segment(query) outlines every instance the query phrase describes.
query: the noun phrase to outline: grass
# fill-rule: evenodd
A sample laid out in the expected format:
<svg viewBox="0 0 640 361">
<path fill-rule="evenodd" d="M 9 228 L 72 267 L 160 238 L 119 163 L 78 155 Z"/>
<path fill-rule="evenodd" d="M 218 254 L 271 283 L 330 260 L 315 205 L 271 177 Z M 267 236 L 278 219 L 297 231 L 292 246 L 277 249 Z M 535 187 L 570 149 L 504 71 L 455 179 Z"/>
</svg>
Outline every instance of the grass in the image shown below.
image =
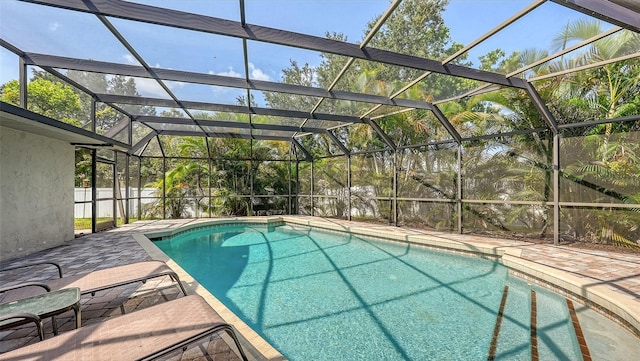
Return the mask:
<svg viewBox="0 0 640 361">
<path fill-rule="evenodd" d="M 74 229 L 78 230 L 87 229 L 91 229 L 91 218 L 75 218 L 74 221 Z M 101 218 L 97 218 L 96 222 L 99 223 L 112 221 L 112 217 L 99 217 Z M 121 218 L 117 218 L 117 225 L 122 225 L 123 223 L 123 219 Z M 130 218 L 129 221 L 130 223 L 134 222 L 138 219 L 136 218 Z"/>
</svg>

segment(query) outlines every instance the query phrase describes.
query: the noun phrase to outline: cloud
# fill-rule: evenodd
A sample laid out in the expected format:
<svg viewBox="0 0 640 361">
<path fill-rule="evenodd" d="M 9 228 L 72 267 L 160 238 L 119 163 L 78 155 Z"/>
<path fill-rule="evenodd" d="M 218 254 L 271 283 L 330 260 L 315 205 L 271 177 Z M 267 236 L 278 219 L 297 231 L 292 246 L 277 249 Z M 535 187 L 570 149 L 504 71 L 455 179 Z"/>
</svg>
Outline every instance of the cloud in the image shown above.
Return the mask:
<svg viewBox="0 0 640 361">
<path fill-rule="evenodd" d="M 168 96 L 164 90 L 154 79 L 142 78 L 134 78 L 137 90 L 142 96 L 146 96 L 167 98 Z"/>
<path fill-rule="evenodd" d="M 125 54 L 121 57 L 128 63 L 134 65 L 141 65 L 136 59 L 133 55 L 129 54 Z M 151 65 L 152 68 L 161 68 L 160 64 L 158 63 L 154 64 L 156 65 Z"/>
<path fill-rule="evenodd" d="M 266 81 L 270 81 L 271 77 L 266 73 L 260 69 L 255 67 L 254 63 L 249 63 L 248 66 L 250 74 L 250 78 L 253 79 Z M 217 75 L 235 77 L 243 77 L 241 74 L 234 70 L 234 68 L 230 66 L 227 71 L 221 72 L 209 71 L 208 73 L 213 75 Z"/>
<path fill-rule="evenodd" d="M 250 78 L 258 80 L 269 81 L 271 80 L 271 77 L 260 69 L 256 68 L 253 63 L 249 63 Z"/>
<path fill-rule="evenodd" d="M 124 54 L 123 57 L 128 63 L 133 64 L 139 65 L 138 61 L 130 54 Z"/>
<path fill-rule="evenodd" d="M 172 90 L 176 88 L 182 88 L 187 85 L 187 83 L 179 81 L 173 81 L 165 80 L 164 82 L 167 86 L 168 88 Z"/>
<path fill-rule="evenodd" d="M 136 85 L 136 89 L 144 96 L 159 96 L 166 97 L 167 95 L 160 85 L 153 79 L 149 78 L 134 78 Z M 169 89 L 182 88 L 187 84 L 179 81 L 165 81 L 165 83 Z M 137 65 L 141 64 L 130 54 L 124 54 L 122 57 L 127 63 Z M 157 68 L 161 68 L 160 64 L 157 63 L 151 67 Z"/>
<path fill-rule="evenodd" d="M 212 71 L 207 72 L 212 75 L 217 75 L 235 77 L 242 77 L 242 75 L 234 70 L 233 67 L 229 67 L 227 71 L 217 73 L 213 71 Z"/>
<path fill-rule="evenodd" d="M 53 31 L 57 31 L 57 29 L 61 26 L 60 23 L 56 22 L 54 22 L 49 25 L 49 30 Z"/>
</svg>

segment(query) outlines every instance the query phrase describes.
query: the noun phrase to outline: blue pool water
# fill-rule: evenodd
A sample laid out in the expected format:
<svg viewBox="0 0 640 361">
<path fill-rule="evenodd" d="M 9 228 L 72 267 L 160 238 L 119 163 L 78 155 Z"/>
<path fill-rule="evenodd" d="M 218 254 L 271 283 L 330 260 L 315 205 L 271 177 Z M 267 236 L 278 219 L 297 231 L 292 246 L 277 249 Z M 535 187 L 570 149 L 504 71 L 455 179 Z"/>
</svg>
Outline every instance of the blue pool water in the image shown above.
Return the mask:
<svg viewBox="0 0 640 361">
<path fill-rule="evenodd" d="M 159 247 L 244 321 L 290 360 L 487 360 L 489 350 L 504 286 L 510 287 L 496 350 L 496 360 L 530 360 L 530 285 L 508 275 L 507 268 L 497 262 L 430 251 L 406 244 L 368 240 L 346 234 L 329 233 L 298 226 L 239 225 L 213 227 L 186 232 L 155 243 Z M 539 309 L 538 334 L 541 360 L 581 360 L 563 298 L 537 288 Z"/>
</svg>

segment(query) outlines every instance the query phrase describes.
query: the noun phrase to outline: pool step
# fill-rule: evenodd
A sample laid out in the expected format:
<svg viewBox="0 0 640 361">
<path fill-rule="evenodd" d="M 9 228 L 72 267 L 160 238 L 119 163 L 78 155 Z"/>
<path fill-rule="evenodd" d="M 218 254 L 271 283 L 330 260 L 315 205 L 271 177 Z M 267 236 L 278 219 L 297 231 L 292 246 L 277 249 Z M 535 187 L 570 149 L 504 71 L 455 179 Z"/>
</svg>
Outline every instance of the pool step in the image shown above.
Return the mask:
<svg viewBox="0 0 640 361">
<path fill-rule="evenodd" d="M 530 290 L 531 294 L 530 298 L 531 302 L 530 315 L 530 330 L 531 360 L 534 361 L 538 361 L 539 359 L 538 347 L 537 324 L 537 300 L 536 293 L 534 290 Z"/>
<path fill-rule="evenodd" d="M 495 360 L 497 344 L 498 337 L 500 330 L 507 298 L 509 286 L 505 285 L 503 291 L 502 297 L 495 325 L 490 348 L 488 359 L 488 361 L 493 361 Z"/>
<path fill-rule="evenodd" d="M 566 299 L 567 304 L 569 312 L 570 313 L 576 336 L 582 355 L 584 361 L 592 361 L 591 355 L 585 339 L 578 319 L 572 301 L 568 299 Z"/>
<path fill-rule="evenodd" d="M 530 322 L 530 295 L 529 288 L 523 287 L 527 284 L 514 283 L 510 283 L 503 290 L 502 298 L 494 329 L 494 335 L 487 360 L 505 361 L 508 360 L 525 360 L 529 358 L 530 336 L 529 326 Z"/>
<path fill-rule="evenodd" d="M 502 298 L 497 315 L 487 361 L 514 360 L 530 360 L 534 361 L 552 359 L 592 361 L 588 349 L 572 304 L 570 300 L 551 297 L 550 293 L 531 289 L 529 285 L 510 284 L 504 287 Z"/>
</svg>

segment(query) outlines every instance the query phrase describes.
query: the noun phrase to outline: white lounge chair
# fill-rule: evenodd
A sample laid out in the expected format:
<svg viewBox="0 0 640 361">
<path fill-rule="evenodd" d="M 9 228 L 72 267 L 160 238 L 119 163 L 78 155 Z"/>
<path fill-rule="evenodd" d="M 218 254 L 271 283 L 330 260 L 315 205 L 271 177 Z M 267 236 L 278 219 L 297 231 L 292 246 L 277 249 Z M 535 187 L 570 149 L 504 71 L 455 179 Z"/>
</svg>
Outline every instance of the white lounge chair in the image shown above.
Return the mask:
<svg viewBox="0 0 640 361">
<path fill-rule="evenodd" d="M 224 331 L 232 338 L 239 355 L 243 361 L 247 359 L 232 326 L 224 322 L 220 315 L 211 308 L 201 296 L 191 295 L 123 315 L 114 317 L 101 322 L 79 328 L 39 342 L 1 354 L 0 359 L 4 361 L 81 360 L 150 360 L 167 354 L 220 331 Z"/>
<path fill-rule="evenodd" d="M 143 283 L 150 279 L 165 276 L 169 276 L 179 287 L 183 295 L 187 294 L 176 273 L 162 261 L 144 261 L 126 265 L 97 270 L 89 273 L 63 277 L 61 266 L 53 262 L 43 262 L 14 267 L 0 269 L 0 272 L 20 270 L 38 266 L 56 266 L 59 277 L 50 280 L 25 283 L 8 287 L 0 288 L 0 303 L 9 302 L 15 300 L 32 296 L 41 293 L 65 288 L 78 287 L 83 295 L 88 294 L 95 295 L 96 292 L 120 286 L 139 282 Z"/>
</svg>

